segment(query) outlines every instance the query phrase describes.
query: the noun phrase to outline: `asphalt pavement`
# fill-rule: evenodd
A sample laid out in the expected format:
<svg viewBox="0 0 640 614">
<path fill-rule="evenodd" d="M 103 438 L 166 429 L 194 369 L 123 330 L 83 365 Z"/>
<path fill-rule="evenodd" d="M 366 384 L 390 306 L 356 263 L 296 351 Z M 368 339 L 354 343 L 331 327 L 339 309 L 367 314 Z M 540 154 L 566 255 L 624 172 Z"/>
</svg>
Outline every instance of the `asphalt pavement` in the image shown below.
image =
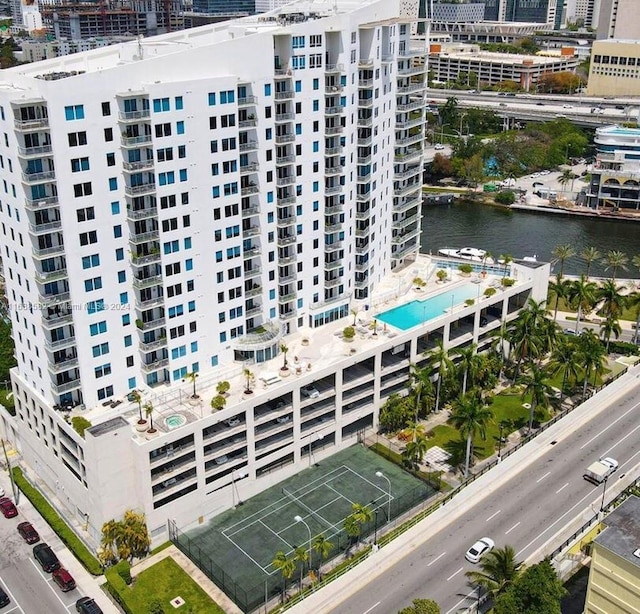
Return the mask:
<svg viewBox="0 0 640 614">
<path fill-rule="evenodd" d="M 640 455 L 637 444 L 640 427 L 640 367 L 636 367 L 618 380 L 467 487 L 450 502 L 400 537 L 370 556 L 365 562 L 290 610 L 296 613 L 393 614 L 418 597 L 436 599 L 445 614 L 470 605 L 475 597 L 463 573 L 475 567 L 464 560 L 464 553 L 475 540 L 484 536 L 492 537 L 498 546 L 513 545 L 520 560 L 539 560 L 599 509 L 603 493 L 602 487 L 595 487 L 582 478 L 585 467 L 597 458 L 607 455 L 619 459 L 620 467 L 608 485 L 604 500 L 609 500 L 638 474 Z"/>
</svg>

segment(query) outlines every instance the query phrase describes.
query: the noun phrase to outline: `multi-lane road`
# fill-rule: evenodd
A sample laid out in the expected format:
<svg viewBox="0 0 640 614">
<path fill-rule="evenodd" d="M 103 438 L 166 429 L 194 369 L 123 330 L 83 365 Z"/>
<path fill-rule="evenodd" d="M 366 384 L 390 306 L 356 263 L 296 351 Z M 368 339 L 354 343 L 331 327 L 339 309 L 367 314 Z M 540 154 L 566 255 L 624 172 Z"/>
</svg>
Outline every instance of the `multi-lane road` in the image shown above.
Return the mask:
<svg viewBox="0 0 640 614">
<path fill-rule="evenodd" d="M 520 560 L 542 558 L 542 548 L 550 549 L 600 509 L 604 487 L 597 487 L 583 479 L 583 472 L 590 463 L 602 456 L 612 456 L 620 462 L 619 470 L 609 480 L 606 496 L 607 500 L 627 481 L 636 476 L 640 466 L 640 372 L 637 368 L 632 373 L 614 384 L 486 474 L 450 502 L 397 541 L 405 539 L 401 546 L 390 543 L 353 571 L 350 582 L 349 574 L 301 604 L 294 611 L 332 612 L 342 614 L 393 614 L 420 597 L 435 599 L 444 613 L 450 614 L 472 604 L 475 595 L 465 576 L 465 572 L 475 567 L 464 559 L 465 552 L 474 541 L 483 536 L 491 537 L 499 548 L 508 544 L 514 547 Z"/>
</svg>

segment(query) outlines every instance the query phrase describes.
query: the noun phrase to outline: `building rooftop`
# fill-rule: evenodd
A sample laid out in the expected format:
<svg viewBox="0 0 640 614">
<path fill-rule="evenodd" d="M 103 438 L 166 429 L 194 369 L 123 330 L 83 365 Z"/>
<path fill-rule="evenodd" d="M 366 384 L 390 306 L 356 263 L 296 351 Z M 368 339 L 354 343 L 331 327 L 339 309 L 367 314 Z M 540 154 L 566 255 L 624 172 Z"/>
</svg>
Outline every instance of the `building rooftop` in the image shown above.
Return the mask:
<svg viewBox="0 0 640 614">
<path fill-rule="evenodd" d="M 393 272 L 383 279 L 368 304 L 361 304 L 357 313 L 315 329 L 306 327 L 281 339 L 288 347 L 287 359 L 291 376 L 268 386 L 262 381 L 270 376 L 278 377 L 283 361 L 283 354 L 260 364 L 245 365 L 237 363 L 220 366 L 199 376 L 196 382 L 197 398 L 193 398 L 193 384 L 188 380 L 181 383 L 140 389 L 142 398 L 141 405 L 151 401 L 154 409 L 154 425 L 162 433 L 203 418 L 211 413 L 210 400 L 217 395 L 216 386 L 220 381 L 228 381 L 231 385 L 225 408 L 219 412 L 221 421 L 246 410 L 248 400 L 254 405 L 266 402 L 282 393 L 279 389 L 295 378 L 302 385 L 312 384 L 340 361 L 385 344 L 393 347 L 392 339 L 397 338 L 400 345 L 409 332 L 381 322 L 373 323 L 377 315 L 412 301 L 427 299 L 442 292 L 473 283 L 477 285 L 477 301 L 482 301 L 484 290 L 489 287 L 499 288 L 504 272 L 503 265 L 486 266 L 488 275 L 482 276 L 476 272 L 470 277 L 462 277 L 457 268 L 463 261 L 449 260 L 434 256 L 419 255 L 415 263 L 397 273 Z M 85 410 L 73 409 L 71 415 L 81 415 L 96 425 L 122 417 L 134 426 L 139 416 L 138 404 L 124 397 Z M 431 331 L 442 325 L 442 321 L 451 314 L 467 309 L 462 302 L 420 325 Z M 254 392 L 249 399 L 242 393 L 245 387 L 244 368 L 249 368 L 255 377 Z M 355 322 L 356 335 L 352 342 L 344 342 L 341 331 Z M 443 268 L 448 272 L 448 280 L 443 284 L 436 281 L 435 270 Z M 428 283 L 423 289 L 415 289 L 413 281 L 417 276 Z M 181 415 L 185 420 L 165 422 L 167 418 Z M 499 319 L 488 323 L 488 329 L 500 326 Z M 536 263 L 515 261 L 519 264 L 534 267 Z M 141 434 L 137 436 L 142 444 L 145 437 Z"/>
<path fill-rule="evenodd" d="M 345 14 L 372 4 L 379 4 L 379 0 L 299 0 L 266 13 L 210 24 L 195 28 L 173 32 L 80 53 L 19 66 L 3 71 L 2 81 L 11 82 L 12 77 L 19 75 L 27 77 L 51 80 L 110 69 L 123 64 L 134 63 L 182 52 L 188 49 L 195 49 L 237 39 L 267 31 L 285 30 L 287 26 L 312 20 Z M 379 15 L 382 20 L 393 16 L 388 13 Z M 52 78 L 45 75 L 53 73 L 57 75 Z"/>
<path fill-rule="evenodd" d="M 430 54 L 433 56 L 441 56 L 456 59 L 467 59 L 471 58 L 476 61 L 497 62 L 508 65 L 542 65 L 551 63 L 555 63 L 560 59 L 573 59 L 573 56 L 544 55 L 518 55 L 481 50 L 478 45 L 462 43 L 452 43 L 450 44 L 443 44 L 442 51 Z"/>
<path fill-rule="evenodd" d="M 607 527 L 595 538 L 595 542 L 640 568 L 640 557 L 637 553 L 640 549 L 640 498 L 636 496 L 631 496 L 602 520 Z"/>
</svg>

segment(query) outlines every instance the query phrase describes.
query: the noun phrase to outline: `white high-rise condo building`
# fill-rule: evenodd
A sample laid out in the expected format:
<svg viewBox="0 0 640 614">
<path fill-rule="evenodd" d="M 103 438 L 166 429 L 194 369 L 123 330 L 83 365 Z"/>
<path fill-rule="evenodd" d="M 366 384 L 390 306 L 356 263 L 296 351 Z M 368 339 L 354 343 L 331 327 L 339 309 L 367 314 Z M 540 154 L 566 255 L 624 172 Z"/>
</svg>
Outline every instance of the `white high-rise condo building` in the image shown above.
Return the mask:
<svg viewBox="0 0 640 614">
<path fill-rule="evenodd" d="M 103 523 L 132 507 L 145 511 L 153 537 L 165 537 L 167 517 L 181 525 L 223 510 L 321 458 L 354 443 L 366 429 L 376 428 L 378 408 L 391 393 L 405 389 L 410 367 L 438 337 L 448 346 L 479 339 L 503 318 L 514 317 L 532 291 L 546 297 L 546 277 L 538 284 L 529 265 L 514 271 L 518 282 L 487 302 L 469 303 L 463 314 L 437 309 L 431 335 L 425 325 L 372 331 L 359 325 L 352 344 L 335 335 L 352 321 L 355 305 L 365 316 L 411 287 L 418 266 L 425 83 L 424 47 L 414 50 L 409 38 L 419 3 L 402 0 L 298 2 L 269 13 L 2 70 L 0 88 L 1 251 L 18 365 L 12 373 L 16 418 L 0 411 L 0 432 L 18 448 L 27 475 L 96 544 Z"/>
</svg>

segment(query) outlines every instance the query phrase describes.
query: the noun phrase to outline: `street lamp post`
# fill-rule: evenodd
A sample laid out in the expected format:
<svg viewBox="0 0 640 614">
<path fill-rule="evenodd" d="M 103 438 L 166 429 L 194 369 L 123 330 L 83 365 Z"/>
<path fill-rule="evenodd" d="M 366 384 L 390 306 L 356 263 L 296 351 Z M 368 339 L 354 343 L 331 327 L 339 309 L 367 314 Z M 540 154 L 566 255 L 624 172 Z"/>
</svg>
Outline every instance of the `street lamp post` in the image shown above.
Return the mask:
<svg viewBox="0 0 640 614">
<path fill-rule="evenodd" d="M 308 531 L 309 538 L 308 542 L 309 546 L 308 550 L 309 552 L 309 569 L 311 569 L 311 563 L 312 543 L 311 530 L 309 526 L 305 520 L 299 515 L 295 515 L 294 519 L 297 523 L 301 523 L 304 524 Z"/>
<path fill-rule="evenodd" d="M 604 512 L 604 507 L 605 497 L 607 485 L 608 476 L 607 475 L 604 479 L 603 484 L 603 491 L 600 512 Z"/>
<path fill-rule="evenodd" d="M 375 507 L 374 512 L 375 516 L 374 521 L 374 544 L 377 544 L 377 524 L 379 509 Z"/>
<path fill-rule="evenodd" d="M 504 425 L 501 421 L 499 427 L 499 443 L 498 458 L 498 462 L 502 461 L 501 460 L 501 459 L 502 437 Z"/>
<path fill-rule="evenodd" d="M 378 477 L 386 480 L 388 484 L 388 502 L 387 521 L 390 522 L 391 518 L 391 482 L 389 478 L 380 471 L 378 471 L 374 474 Z"/>
</svg>

